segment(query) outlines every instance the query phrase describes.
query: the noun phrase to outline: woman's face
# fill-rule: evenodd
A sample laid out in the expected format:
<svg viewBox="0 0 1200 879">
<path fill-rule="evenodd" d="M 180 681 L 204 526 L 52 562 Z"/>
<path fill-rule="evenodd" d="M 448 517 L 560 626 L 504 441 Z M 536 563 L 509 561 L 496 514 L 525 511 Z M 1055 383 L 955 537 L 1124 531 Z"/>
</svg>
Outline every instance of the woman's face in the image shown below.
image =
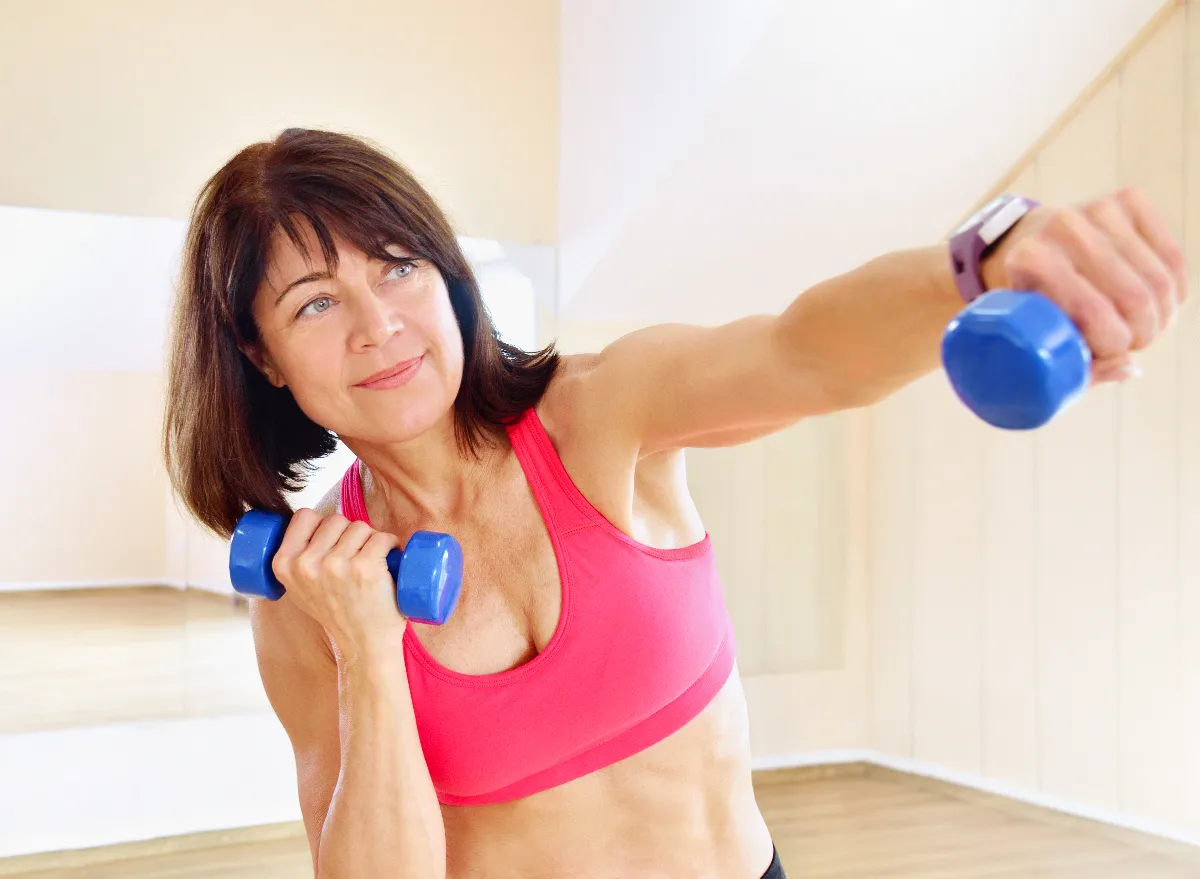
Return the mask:
<svg viewBox="0 0 1200 879">
<path fill-rule="evenodd" d="M 260 331 L 260 349 L 248 353 L 273 385 L 289 388 L 301 409 L 312 420 L 342 437 L 376 443 L 401 442 L 419 435 L 450 414 L 464 371 L 462 338 L 443 277 L 435 265 L 396 246 L 387 247 L 395 261 L 380 262 L 337 238 L 337 273 L 329 273 L 315 235 L 307 228 L 303 229 L 311 260 L 280 231 L 273 239 L 267 273 L 253 303 L 253 316 Z"/>
</svg>

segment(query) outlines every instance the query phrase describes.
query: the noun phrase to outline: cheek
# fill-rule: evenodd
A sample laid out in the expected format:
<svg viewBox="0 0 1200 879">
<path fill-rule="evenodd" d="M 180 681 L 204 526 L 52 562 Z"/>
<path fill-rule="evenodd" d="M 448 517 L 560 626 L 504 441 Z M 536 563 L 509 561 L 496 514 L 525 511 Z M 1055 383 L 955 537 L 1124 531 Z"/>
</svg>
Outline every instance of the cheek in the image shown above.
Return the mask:
<svg viewBox="0 0 1200 879">
<path fill-rule="evenodd" d="M 307 402 L 316 402 L 338 393 L 343 376 L 343 362 L 338 345 L 321 344 L 321 339 L 312 338 L 303 340 L 293 339 L 283 350 L 280 365 L 284 373 L 284 377 L 297 400 L 302 406 Z"/>
<path fill-rule="evenodd" d="M 436 343 L 447 370 L 453 372 L 455 377 L 460 376 L 463 359 L 463 345 L 461 333 L 454 310 L 447 299 L 439 304 L 428 325 L 434 331 L 430 334 L 436 339 Z"/>
<path fill-rule="evenodd" d="M 461 369 L 464 353 L 463 342 L 460 328 L 456 319 L 451 310 L 444 326 L 444 332 L 448 350 Z"/>
</svg>

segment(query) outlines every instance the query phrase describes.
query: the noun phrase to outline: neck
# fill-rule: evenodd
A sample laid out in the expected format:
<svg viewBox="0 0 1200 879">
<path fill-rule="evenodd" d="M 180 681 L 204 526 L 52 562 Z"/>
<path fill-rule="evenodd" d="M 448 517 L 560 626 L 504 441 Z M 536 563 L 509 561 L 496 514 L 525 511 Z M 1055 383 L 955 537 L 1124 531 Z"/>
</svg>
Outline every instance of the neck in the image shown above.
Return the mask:
<svg viewBox="0 0 1200 879">
<path fill-rule="evenodd" d="M 346 446 L 362 461 L 364 494 L 387 512 L 390 521 L 445 522 L 455 521 L 476 505 L 487 488 L 496 463 L 503 452 L 503 445 L 492 442 L 485 443 L 478 457 L 460 451 L 455 437 L 453 413 L 448 413 L 438 424 L 421 435 L 403 443 L 375 444 L 347 439 Z"/>
</svg>

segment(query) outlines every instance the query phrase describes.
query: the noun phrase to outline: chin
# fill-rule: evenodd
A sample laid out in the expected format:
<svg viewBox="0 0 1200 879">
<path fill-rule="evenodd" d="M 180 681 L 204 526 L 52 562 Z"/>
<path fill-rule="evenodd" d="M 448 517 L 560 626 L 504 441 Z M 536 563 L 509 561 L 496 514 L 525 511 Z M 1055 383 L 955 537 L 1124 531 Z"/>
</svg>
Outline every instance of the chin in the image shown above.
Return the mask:
<svg viewBox="0 0 1200 879">
<path fill-rule="evenodd" d="M 388 443 L 400 443 L 412 440 L 434 430 L 440 430 L 453 423 L 454 397 L 440 397 L 436 398 L 412 396 L 405 399 L 403 395 L 398 395 L 397 399 L 379 407 L 378 411 L 371 413 L 372 432 L 380 441 Z"/>
</svg>

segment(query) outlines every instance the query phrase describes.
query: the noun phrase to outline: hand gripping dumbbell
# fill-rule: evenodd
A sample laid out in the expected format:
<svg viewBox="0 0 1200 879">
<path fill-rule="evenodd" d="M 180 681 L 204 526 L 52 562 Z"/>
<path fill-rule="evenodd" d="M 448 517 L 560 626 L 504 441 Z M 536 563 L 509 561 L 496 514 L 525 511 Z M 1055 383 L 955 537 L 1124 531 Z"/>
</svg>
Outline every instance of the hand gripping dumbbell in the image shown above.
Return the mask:
<svg viewBox="0 0 1200 879">
<path fill-rule="evenodd" d="M 1008 290 L 994 290 L 975 299 L 948 325 L 942 340 L 942 361 L 955 393 L 974 413 L 992 426 L 1013 430 L 1027 430 L 1042 426 L 1078 399 L 1090 385 L 1092 355 L 1076 326 L 1059 306 L 1041 294 Z"/>
<path fill-rule="evenodd" d="M 451 535 L 436 532 L 416 531 L 403 549 L 394 549 L 386 557 L 387 568 L 396 584 L 396 598 L 399 612 L 411 621 L 439 625 L 445 623 L 454 612 L 461 590 L 463 559 L 460 545 Z M 275 601 L 286 592 L 272 571 L 272 560 L 282 541 L 286 527 L 286 520 L 278 514 L 251 509 L 240 518 L 231 539 L 229 569 L 232 585 L 238 593 Z"/>
</svg>

